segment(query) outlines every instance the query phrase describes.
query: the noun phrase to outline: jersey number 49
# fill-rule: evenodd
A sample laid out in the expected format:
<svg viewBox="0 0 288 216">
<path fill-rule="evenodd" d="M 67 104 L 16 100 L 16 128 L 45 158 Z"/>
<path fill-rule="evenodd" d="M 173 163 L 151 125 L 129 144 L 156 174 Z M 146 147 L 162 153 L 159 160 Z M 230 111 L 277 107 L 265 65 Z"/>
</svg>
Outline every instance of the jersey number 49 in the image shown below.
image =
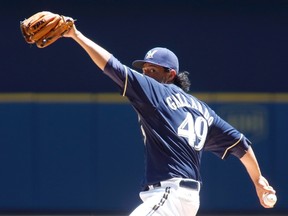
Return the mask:
<svg viewBox="0 0 288 216">
<path fill-rule="evenodd" d="M 199 151 L 203 148 L 206 138 L 208 131 L 208 124 L 205 118 L 201 116 L 196 117 L 195 121 L 191 113 L 187 113 L 186 117 L 183 122 L 182 122 L 178 128 L 178 135 L 187 139 L 190 146 L 196 150 Z"/>
</svg>

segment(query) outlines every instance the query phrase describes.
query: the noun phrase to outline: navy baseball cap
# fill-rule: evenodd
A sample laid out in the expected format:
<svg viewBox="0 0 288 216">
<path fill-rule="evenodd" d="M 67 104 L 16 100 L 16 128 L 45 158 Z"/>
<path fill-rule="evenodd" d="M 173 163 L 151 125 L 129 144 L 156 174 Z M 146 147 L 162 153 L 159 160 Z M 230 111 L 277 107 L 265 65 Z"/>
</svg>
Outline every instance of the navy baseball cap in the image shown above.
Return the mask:
<svg viewBox="0 0 288 216">
<path fill-rule="evenodd" d="M 166 68 L 173 69 L 178 73 L 179 69 L 179 64 L 177 56 L 170 50 L 166 48 L 161 47 L 157 47 L 152 49 L 147 52 L 144 58 L 144 60 L 136 60 L 132 62 L 132 64 L 135 68 L 142 69 L 144 63 L 149 63 L 164 67 Z"/>
</svg>

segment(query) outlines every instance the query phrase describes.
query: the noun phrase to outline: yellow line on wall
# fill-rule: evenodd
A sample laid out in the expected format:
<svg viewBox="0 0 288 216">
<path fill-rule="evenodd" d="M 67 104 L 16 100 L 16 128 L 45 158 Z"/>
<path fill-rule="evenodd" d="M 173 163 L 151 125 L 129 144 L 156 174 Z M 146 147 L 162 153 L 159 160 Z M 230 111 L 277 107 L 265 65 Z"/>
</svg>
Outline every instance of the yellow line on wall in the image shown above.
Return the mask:
<svg viewBox="0 0 288 216">
<path fill-rule="evenodd" d="M 128 103 L 127 97 L 122 97 L 120 94 L 116 93 L 0 93 L 0 103 Z M 288 103 L 288 93 L 192 93 L 191 94 L 204 101 L 208 103 L 238 103 L 236 102 L 243 103 Z"/>
<path fill-rule="evenodd" d="M 237 102 L 244 103 L 242 102 L 249 103 L 288 103 L 288 93 L 256 93 L 250 92 L 252 93 L 199 93 L 193 94 L 200 99 L 207 102 L 213 102 L 226 103 Z"/>
<path fill-rule="evenodd" d="M 95 94 L 89 93 L 0 93 L 0 103 L 36 103 L 94 103 L 92 102 L 97 103 L 97 102 L 102 103 L 122 103 L 127 102 L 127 99 L 115 93 L 99 93 Z"/>
</svg>

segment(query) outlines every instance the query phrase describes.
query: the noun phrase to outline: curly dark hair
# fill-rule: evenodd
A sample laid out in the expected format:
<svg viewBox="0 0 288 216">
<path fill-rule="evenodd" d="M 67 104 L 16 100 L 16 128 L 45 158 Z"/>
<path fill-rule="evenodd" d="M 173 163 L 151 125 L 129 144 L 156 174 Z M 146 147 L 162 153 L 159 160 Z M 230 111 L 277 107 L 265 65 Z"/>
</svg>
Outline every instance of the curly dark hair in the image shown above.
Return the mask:
<svg viewBox="0 0 288 216">
<path fill-rule="evenodd" d="M 179 72 L 179 74 L 175 76 L 174 80 L 174 84 L 181 88 L 182 89 L 186 92 L 187 92 L 191 89 L 190 88 L 191 83 L 188 76 L 189 74 L 189 72 L 185 71 L 181 72 Z"/>
</svg>

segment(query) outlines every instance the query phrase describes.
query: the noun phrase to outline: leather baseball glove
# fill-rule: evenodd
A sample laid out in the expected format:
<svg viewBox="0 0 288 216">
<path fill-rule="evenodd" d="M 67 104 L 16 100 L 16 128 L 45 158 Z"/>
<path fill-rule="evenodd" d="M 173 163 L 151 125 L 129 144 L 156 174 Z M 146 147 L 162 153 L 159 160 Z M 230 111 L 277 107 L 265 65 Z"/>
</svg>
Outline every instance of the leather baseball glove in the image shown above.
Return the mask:
<svg viewBox="0 0 288 216">
<path fill-rule="evenodd" d="M 20 22 L 20 28 L 23 36 L 26 42 L 30 44 L 36 44 L 38 48 L 43 48 L 53 43 L 61 37 L 62 37 L 64 33 L 70 29 L 74 24 L 74 18 L 67 17 L 47 11 L 41 11 L 24 20 Z"/>
</svg>

